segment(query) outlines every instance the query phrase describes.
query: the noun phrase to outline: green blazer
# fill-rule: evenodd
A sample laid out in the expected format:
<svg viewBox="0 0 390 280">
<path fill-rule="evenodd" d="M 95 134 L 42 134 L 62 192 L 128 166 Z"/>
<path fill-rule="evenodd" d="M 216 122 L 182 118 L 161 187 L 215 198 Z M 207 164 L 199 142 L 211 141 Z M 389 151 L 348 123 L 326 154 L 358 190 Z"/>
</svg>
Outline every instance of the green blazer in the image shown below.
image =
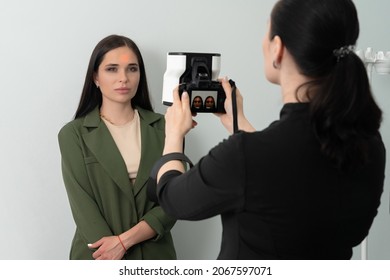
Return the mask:
<svg viewBox="0 0 390 280">
<path fill-rule="evenodd" d="M 86 244 L 95 242 L 105 236 L 119 235 L 132 227 L 142 220 L 146 221 L 158 234 L 155 238 L 141 243 L 129 249 L 124 259 L 177 259 L 170 231 L 176 221 L 164 213 L 161 207 L 147 199 L 147 190 L 146 186 L 152 165 L 161 157 L 164 144 L 164 117 L 159 114 L 139 108 L 141 131 L 141 160 L 136 180 L 134 186 L 130 181 L 124 161 L 107 127 L 99 115 L 99 107 L 94 110 L 84 117 L 73 120 L 64 126 L 58 134 L 59 143 L 62 159 L 62 173 L 71 209 L 76 225 L 76 229 L 71 248 L 70 259 L 92 259 L 92 252 Z"/>
</svg>

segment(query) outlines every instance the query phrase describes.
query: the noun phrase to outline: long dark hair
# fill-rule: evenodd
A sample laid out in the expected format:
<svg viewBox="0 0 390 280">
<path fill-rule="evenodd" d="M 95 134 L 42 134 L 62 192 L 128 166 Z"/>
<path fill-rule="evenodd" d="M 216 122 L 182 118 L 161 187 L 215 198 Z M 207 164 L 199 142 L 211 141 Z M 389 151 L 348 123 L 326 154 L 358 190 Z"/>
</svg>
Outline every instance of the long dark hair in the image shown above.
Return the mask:
<svg viewBox="0 0 390 280">
<path fill-rule="evenodd" d="M 99 66 L 103 60 L 106 53 L 114 49 L 125 46 L 129 47 L 134 52 L 137 57 L 140 71 L 140 79 L 137 91 L 131 102 L 132 107 L 138 106 L 145 109 L 153 111 L 153 109 L 150 100 L 145 68 L 142 56 L 140 51 L 136 44 L 130 39 L 126 37 L 118 35 L 110 35 L 99 42 L 96 46 L 91 55 L 88 67 L 82 92 L 79 104 L 75 115 L 75 119 L 84 116 L 93 110 L 97 106 L 102 106 L 102 94 L 99 88 L 97 88 L 94 82 L 94 77 L 98 70 Z"/>
<path fill-rule="evenodd" d="M 298 88 L 296 93 L 305 87 L 310 102 L 311 122 L 316 136 L 319 140 L 322 152 L 339 168 L 343 170 L 354 168 L 368 161 L 367 139 L 378 133 L 382 119 L 382 112 L 376 103 L 371 92 L 366 68 L 360 58 L 346 47 L 355 45 L 359 35 L 359 23 L 356 8 L 351 0 L 281 0 L 275 5 L 271 15 L 271 26 L 270 39 L 278 35 L 294 59 L 303 75 L 308 77 L 312 80 Z M 345 50 L 344 55 L 340 55 L 340 50 Z"/>
</svg>

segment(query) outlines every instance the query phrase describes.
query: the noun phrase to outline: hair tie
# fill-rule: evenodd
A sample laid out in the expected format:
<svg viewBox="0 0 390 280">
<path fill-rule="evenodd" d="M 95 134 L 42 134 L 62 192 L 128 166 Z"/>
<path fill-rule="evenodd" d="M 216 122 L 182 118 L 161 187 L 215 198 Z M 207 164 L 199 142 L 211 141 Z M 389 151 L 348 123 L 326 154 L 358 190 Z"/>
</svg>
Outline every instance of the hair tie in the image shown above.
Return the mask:
<svg viewBox="0 0 390 280">
<path fill-rule="evenodd" d="M 338 49 L 333 50 L 333 55 L 337 58 L 337 62 L 341 61 L 339 60 L 341 59 L 348 55 L 352 52 L 354 52 L 355 46 L 351 45 L 347 45 L 349 46 L 344 46 Z"/>
</svg>

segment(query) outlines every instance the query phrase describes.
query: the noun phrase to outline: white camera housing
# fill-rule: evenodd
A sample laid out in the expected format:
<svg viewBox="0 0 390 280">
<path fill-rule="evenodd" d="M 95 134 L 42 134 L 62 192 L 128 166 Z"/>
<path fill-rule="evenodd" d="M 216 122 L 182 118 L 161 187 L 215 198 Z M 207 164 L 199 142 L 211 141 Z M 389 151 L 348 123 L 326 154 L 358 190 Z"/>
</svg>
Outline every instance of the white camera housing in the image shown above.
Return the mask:
<svg viewBox="0 0 390 280">
<path fill-rule="evenodd" d="M 184 74 L 191 70 L 192 66 L 192 62 L 194 58 L 205 58 L 207 61 L 211 76 L 211 80 L 217 81 L 219 76 L 221 64 L 221 55 L 218 53 L 202 53 L 180 52 L 169 52 L 167 55 L 167 63 L 166 70 L 164 74 L 163 86 L 162 103 L 169 106 L 173 104 L 173 90 L 180 84 L 184 82 L 183 79 Z"/>
</svg>

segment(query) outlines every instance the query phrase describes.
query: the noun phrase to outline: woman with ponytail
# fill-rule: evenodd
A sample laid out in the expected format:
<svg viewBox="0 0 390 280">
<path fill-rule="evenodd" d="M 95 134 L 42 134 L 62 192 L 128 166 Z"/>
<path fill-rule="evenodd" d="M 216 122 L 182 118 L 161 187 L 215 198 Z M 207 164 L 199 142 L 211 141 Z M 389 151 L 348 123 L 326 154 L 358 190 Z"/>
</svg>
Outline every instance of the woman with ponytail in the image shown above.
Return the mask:
<svg viewBox="0 0 390 280">
<path fill-rule="evenodd" d="M 372 95 L 365 67 L 354 51 L 359 32 L 359 23 L 355 6 L 351 0 L 279 0 L 272 10 L 267 33 L 263 41 L 263 50 L 266 78 L 272 83 L 280 85 L 283 104 L 279 119 L 263 130 L 256 131 L 243 114 L 242 96 L 237 88 L 237 120 L 239 131 L 215 147 L 190 170 L 185 172 L 179 159 L 183 159 L 183 137 L 194 126 L 187 95 L 183 94 L 181 100 L 175 90 L 173 106 L 168 109 L 166 116 L 166 136 L 163 156 L 154 169 L 159 170 L 156 177 L 158 186 L 149 185 L 150 196 L 157 201 L 169 215 L 179 219 L 198 220 L 221 214 L 223 230 L 220 259 L 351 259 L 353 247 L 358 245 L 367 235 L 377 213 L 384 184 L 385 148 L 379 131 L 382 114 Z M 222 123 L 229 131 L 233 132 L 232 88 L 226 79 L 220 80 L 227 96 L 225 104 L 226 114 L 219 115 Z"/>
</svg>

